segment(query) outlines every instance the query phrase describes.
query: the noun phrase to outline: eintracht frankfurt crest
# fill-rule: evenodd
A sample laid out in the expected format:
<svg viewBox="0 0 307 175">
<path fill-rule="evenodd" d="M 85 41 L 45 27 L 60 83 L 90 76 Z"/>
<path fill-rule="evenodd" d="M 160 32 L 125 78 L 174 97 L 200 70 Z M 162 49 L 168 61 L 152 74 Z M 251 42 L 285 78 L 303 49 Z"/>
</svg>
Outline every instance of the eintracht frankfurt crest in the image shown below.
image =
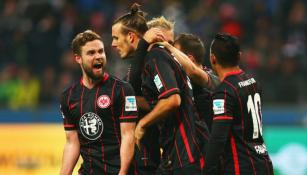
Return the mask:
<svg viewBox="0 0 307 175">
<path fill-rule="evenodd" d="M 105 95 L 101 95 L 97 100 L 97 105 L 101 108 L 105 108 L 109 107 L 110 103 L 110 99 L 109 96 Z"/>
<path fill-rule="evenodd" d="M 80 118 L 79 124 L 82 135 L 86 138 L 90 140 L 94 140 L 98 139 L 101 135 L 103 131 L 103 123 L 101 119 L 97 114 L 90 112 L 86 113 Z"/>
</svg>

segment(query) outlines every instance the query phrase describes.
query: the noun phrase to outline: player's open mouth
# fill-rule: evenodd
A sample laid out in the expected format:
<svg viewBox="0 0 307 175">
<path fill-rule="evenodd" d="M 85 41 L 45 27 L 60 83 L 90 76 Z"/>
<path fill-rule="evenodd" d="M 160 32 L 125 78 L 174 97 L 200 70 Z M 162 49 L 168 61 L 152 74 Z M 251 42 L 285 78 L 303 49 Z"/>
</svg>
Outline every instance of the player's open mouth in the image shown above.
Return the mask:
<svg viewBox="0 0 307 175">
<path fill-rule="evenodd" d="M 101 63 L 95 63 L 93 66 L 94 69 L 101 69 L 103 66 L 103 64 Z"/>
</svg>

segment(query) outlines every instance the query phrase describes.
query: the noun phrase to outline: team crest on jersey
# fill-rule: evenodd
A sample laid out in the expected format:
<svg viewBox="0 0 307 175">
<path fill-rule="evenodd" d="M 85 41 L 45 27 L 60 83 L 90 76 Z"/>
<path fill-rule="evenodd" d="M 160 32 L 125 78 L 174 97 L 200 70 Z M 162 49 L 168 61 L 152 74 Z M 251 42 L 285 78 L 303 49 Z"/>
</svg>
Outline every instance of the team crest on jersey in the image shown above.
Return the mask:
<svg viewBox="0 0 307 175">
<path fill-rule="evenodd" d="M 221 114 L 225 113 L 224 102 L 225 102 L 224 99 L 215 99 L 217 100 L 213 100 L 213 111 L 215 115 L 220 114 Z"/>
<path fill-rule="evenodd" d="M 83 114 L 82 117 L 80 119 L 79 124 L 82 135 L 86 138 L 90 140 L 94 140 L 98 139 L 101 135 L 103 131 L 103 123 L 101 119 L 97 114 L 90 112 Z"/>
<path fill-rule="evenodd" d="M 110 98 L 108 98 L 110 97 L 106 95 L 103 95 L 99 96 L 99 97 L 97 101 L 97 105 L 101 108 L 105 108 L 109 107 L 109 106 L 111 102 Z"/>
<path fill-rule="evenodd" d="M 136 100 L 135 96 L 126 96 L 125 99 L 125 111 L 137 111 L 137 107 Z"/>
</svg>

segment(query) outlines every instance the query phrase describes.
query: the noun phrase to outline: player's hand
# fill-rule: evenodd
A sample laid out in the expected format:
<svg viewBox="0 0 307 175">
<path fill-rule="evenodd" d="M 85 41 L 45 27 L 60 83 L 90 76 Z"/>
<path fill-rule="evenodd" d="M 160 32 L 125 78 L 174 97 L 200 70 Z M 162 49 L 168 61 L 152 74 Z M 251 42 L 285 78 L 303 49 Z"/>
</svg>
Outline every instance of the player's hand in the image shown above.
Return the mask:
<svg viewBox="0 0 307 175">
<path fill-rule="evenodd" d="M 169 43 L 170 42 L 164 41 L 160 42 L 155 43 L 162 46 L 163 46 L 168 49 L 169 49 L 173 46 Z"/>
<path fill-rule="evenodd" d="M 160 42 L 165 40 L 165 38 L 163 32 L 162 33 L 161 29 L 157 28 L 152 28 L 150 29 L 145 33 L 143 37 L 146 42 L 150 44 L 157 42 Z"/>
<path fill-rule="evenodd" d="M 135 135 L 136 143 L 139 149 L 141 149 L 141 140 L 143 137 L 145 133 L 145 130 L 141 124 L 141 122 L 139 122 L 136 127 L 135 131 Z"/>
</svg>

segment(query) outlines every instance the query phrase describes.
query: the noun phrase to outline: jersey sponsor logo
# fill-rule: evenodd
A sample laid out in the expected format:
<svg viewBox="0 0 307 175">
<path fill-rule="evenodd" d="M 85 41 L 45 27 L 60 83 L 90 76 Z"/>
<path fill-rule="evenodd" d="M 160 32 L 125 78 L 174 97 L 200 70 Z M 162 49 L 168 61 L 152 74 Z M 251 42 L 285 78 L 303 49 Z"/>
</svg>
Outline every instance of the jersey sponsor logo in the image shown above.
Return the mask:
<svg viewBox="0 0 307 175">
<path fill-rule="evenodd" d="M 125 99 L 125 111 L 137 111 L 137 107 L 136 100 L 135 96 L 126 96 Z"/>
<path fill-rule="evenodd" d="M 110 103 L 111 100 L 110 100 L 109 96 L 105 95 L 101 95 L 98 99 L 97 101 L 97 105 L 101 108 L 105 108 L 109 107 Z"/>
<path fill-rule="evenodd" d="M 86 112 L 88 113 L 83 114 L 81 118 L 80 119 L 79 123 L 80 129 L 81 132 L 84 137 L 90 140 L 94 140 L 98 139 L 101 135 L 103 131 L 103 123 L 100 117 L 96 114 L 91 112 Z"/>
<path fill-rule="evenodd" d="M 193 90 L 193 89 L 190 78 L 187 76 L 187 83 L 190 89 Z"/>
<path fill-rule="evenodd" d="M 224 99 L 217 99 L 213 100 L 213 111 L 215 115 L 220 114 L 221 114 L 225 113 L 224 102 L 225 102 Z"/>
<path fill-rule="evenodd" d="M 159 74 L 155 75 L 154 80 L 154 82 L 159 92 L 160 92 L 160 90 L 163 86 L 162 82 L 159 76 L 157 75 Z"/>
</svg>

